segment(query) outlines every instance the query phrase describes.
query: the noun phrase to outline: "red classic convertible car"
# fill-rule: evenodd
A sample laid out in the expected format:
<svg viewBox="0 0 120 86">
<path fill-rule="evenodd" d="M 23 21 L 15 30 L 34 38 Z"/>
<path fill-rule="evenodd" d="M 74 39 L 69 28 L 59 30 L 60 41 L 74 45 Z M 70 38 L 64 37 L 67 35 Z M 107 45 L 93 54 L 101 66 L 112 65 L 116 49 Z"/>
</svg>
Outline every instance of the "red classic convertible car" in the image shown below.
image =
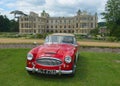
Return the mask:
<svg viewBox="0 0 120 86">
<path fill-rule="evenodd" d="M 47 74 L 55 74 L 53 75 L 60 74 L 68 74 L 73 75 L 75 74 L 76 64 L 78 57 L 78 46 L 74 35 L 73 34 L 59 33 L 55 33 L 57 34 L 53 34 L 46 37 L 45 42 L 44 44 L 34 48 L 28 52 L 27 57 L 27 62 L 26 69 L 29 74 L 32 74 L 36 72 L 38 73 Z"/>
</svg>

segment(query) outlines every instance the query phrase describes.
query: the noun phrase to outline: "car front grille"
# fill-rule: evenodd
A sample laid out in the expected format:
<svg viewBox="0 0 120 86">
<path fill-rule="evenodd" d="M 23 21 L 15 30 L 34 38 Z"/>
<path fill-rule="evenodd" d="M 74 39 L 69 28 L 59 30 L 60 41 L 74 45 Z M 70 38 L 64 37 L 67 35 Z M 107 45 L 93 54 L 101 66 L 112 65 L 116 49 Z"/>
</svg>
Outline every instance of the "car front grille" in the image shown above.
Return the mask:
<svg viewBox="0 0 120 86">
<path fill-rule="evenodd" d="M 37 63 L 41 65 L 50 66 L 58 66 L 62 64 L 62 61 L 58 59 L 54 58 L 50 57 L 52 58 L 44 57 L 46 58 L 40 58 L 36 60 Z"/>
</svg>

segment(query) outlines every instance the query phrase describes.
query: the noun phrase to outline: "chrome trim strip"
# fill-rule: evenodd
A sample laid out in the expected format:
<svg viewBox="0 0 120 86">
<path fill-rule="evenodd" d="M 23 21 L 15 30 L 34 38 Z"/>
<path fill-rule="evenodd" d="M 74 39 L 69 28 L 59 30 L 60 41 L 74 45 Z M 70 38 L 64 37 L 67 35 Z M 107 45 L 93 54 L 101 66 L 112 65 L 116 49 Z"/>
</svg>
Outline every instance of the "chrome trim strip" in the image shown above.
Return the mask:
<svg viewBox="0 0 120 86">
<path fill-rule="evenodd" d="M 26 70 L 31 71 L 33 71 L 33 68 L 26 67 Z"/>
<path fill-rule="evenodd" d="M 52 57 L 40 57 L 37 59 L 45 59 L 43 58 L 48 59 L 53 59 L 61 61 L 60 59 Z"/>
<path fill-rule="evenodd" d="M 74 71 L 70 70 L 67 71 L 63 70 L 56 70 L 56 72 L 58 75 L 60 71 L 61 74 L 70 74 Z"/>
<path fill-rule="evenodd" d="M 74 71 L 71 70 L 55 70 L 57 74 L 70 74 Z M 34 68 L 32 68 L 26 67 L 26 70 L 29 71 L 33 71 L 38 72 L 38 69 Z"/>
<path fill-rule="evenodd" d="M 45 65 L 41 64 L 39 65 L 46 66 L 58 66 L 62 65 L 62 61 L 60 59 L 52 57 L 43 57 L 36 59 L 36 61 L 39 60 L 46 59 L 57 60 L 61 62 L 61 64 L 57 65 Z M 39 63 L 38 62 L 38 64 L 39 64 Z"/>
</svg>

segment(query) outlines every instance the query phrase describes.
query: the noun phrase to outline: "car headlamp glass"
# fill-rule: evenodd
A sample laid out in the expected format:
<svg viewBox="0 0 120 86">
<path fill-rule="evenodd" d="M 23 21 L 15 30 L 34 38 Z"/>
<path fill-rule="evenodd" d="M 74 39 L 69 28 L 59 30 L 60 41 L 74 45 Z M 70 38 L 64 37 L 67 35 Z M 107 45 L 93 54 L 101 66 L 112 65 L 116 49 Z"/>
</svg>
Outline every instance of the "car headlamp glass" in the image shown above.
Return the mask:
<svg viewBox="0 0 120 86">
<path fill-rule="evenodd" d="M 70 56 L 66 56 L 65 58 L 65 62 L 68 63 L 70 63 L 72 60 Z"/>
<path fill-rule="evenodd" d="M 29 53 L 27 55 L 27 59 L 30 60 L 34 59 L 33 58 L 33 54 Z"/>
</svg>

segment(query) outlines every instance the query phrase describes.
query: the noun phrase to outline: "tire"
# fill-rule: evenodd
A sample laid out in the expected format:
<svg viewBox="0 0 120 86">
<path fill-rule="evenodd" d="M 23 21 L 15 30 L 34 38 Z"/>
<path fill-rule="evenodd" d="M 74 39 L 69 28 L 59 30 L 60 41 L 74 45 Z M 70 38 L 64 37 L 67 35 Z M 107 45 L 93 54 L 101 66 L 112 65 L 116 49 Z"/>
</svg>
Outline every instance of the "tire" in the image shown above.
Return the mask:
<svg viewBox="0 0 120 86">
<path fill-rule="evenodd" d="M 26 72 L 30 75 L 31 75 L 35 74 L 31 71 L 28 71 Z"/>
<path fill-rule="evenodd" d="M 78 55 L 78 59 L 77 60 L 81 59 L 80 58 L 80 52 Z"/>
<path fill-rule="evenodd" d="M 74 75 L 75 77 L 76 67 L 76 59 L 75 59 L 72 69 L 73 72 L 71 72 L 73 73 L 69 75 L 73 77 Z"/>
</svg>

